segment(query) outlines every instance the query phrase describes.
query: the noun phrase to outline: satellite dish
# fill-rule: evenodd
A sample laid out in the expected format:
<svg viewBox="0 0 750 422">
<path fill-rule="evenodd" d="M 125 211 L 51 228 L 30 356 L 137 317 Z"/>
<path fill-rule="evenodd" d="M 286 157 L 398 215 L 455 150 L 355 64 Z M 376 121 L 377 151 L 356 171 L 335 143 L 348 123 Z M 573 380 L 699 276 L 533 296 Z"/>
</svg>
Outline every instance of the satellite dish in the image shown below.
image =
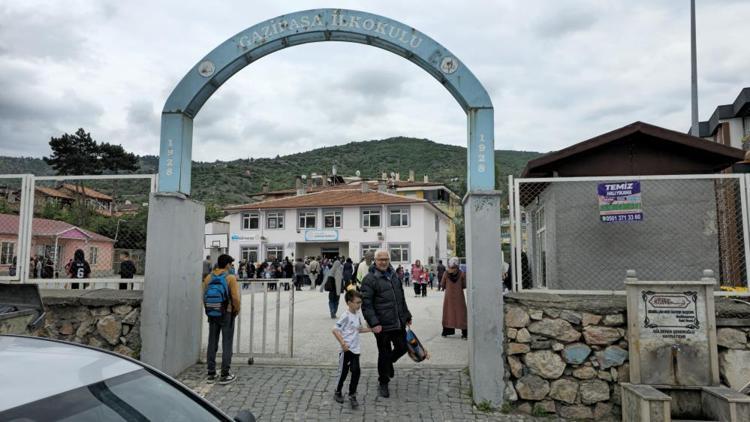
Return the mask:
<svg viewBox="0 0 750 422">
<path fill-rule="evenodd" d="M 361 173 L 360 172 L 358 169 L 355 173 L 356 176 L 359 177 Z"/>
<path fill-rule="evenodd" d="M 301 177 L 304 181 L 307 177 L 307 175 L 303 175 L 305 174 L 301 175 Z"/>
</svg>

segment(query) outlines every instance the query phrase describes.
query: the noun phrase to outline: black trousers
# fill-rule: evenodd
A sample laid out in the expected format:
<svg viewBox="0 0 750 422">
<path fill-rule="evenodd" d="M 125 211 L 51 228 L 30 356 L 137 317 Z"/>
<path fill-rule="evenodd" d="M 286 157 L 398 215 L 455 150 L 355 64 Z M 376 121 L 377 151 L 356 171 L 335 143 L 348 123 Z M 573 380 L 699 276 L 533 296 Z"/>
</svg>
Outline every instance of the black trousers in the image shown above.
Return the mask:
<svg viewBox="0 0 750 422">
<path fill-rule="evenodd" d="M 399 329 L 375 334 L 376 341 L 378 349 L 378 381 L 382 384 L 387 384 L 394 375 L 394 371 L 393 364 L 407 352 L 406 336 L 405 329 Z"/>
<path fill-rule="evenodd" d="M 223 317 L 209 317 L 208 321 L 209 325 L 209 333 L 207 355 L 207 369 L 209 374 L 216 374 L 216 357 L 218 349 L 218 342 L 220 336 L 222 341 L 222 352 L 221 375 L 227 375 L 230 369 L 232 355 L 234 327 L 235 318 L 230 312 L 226 312 Z"/>
<path fill-rule="evenodd" d="M 351 377 L 349 385 L 349 395 L 356 395 L 358 383 L 361 374 L 359 361 L 360 355 L 349 351 L 339 353 L 338 381 L 336 389 L 336 392 L 341 392 L 349 371 L 351 371 Z"/>
</svg>

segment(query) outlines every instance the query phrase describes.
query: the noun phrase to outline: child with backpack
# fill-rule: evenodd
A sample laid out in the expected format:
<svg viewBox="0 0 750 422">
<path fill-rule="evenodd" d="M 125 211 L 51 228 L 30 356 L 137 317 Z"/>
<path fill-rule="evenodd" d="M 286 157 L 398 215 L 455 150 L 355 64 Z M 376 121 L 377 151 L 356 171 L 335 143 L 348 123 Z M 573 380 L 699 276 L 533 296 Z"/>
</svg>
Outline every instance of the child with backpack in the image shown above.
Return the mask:
<svg viewBox="0 0 750 422">
<path fill-rule="evenodd" d="M 351 371 L 351 377 L 349 385 L 349 393 L 348 397 L 353 410 L 359 406 L 356 396 L 357 387 L 360 376 L 360 366 L 359 362 L 360 354 L 360 333 L 371 332 L 371 328 L 362 327 L 361 321 L 358 314 L 362 304 L 362 295 L 356 290 L 347 290 L 345 297 L 345 301 L 348 309 L 343 313 L 333 328 L 333 334 L 340 344 L 338 381 L 334 396 L 334 400 L 340 403 L 344 402 L 342 391 L 348 372 Z"/>
<path fill-rule="evenodd" d="M 236 277 L 230 271 L 234 259 L 225 253 L 218 257 L 216 268 L 203 279 L 203 298 L 205 311 L 208 318 L 209 330 L 207 357 L 207 366 L 208 372 L 207 381 L 211 383 L 216 382 L 217 377 L 216 368 L 216 358 L 219 336 L 222 340 L 222 354 L 221 371 L 218 380 L 218 384 L 229 384 L 235 380 L 236 376 L 230 372 L 235 318 L 240 313 L 240 289 Z"/>
</svg>

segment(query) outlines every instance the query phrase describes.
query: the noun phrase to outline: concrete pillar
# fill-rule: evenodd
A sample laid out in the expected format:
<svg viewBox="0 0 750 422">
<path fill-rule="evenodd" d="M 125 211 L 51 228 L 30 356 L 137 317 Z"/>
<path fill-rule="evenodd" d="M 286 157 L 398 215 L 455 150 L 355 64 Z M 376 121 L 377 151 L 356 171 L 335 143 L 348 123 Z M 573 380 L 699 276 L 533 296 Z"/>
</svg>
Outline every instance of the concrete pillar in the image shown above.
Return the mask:
<svg viewBox="0 0 750 422">
<path fill-rule="evenodd" d="M 471 378 L 473 399 L 475 403 L 489 402 L 494 408 L 502 405 L 504 388 L 503 335 L 503 304 L 501 274 L 502 259 L 500 243 L 500 192 L 494 191 L 480 192 L 468 193 L 464 199 L 464 210 L 466 234 L 466 240 L 469 343 L 469 365 Z"/>
<path fill-rule="evenodd" d="M 201 280 L 203 253 L 203 237 L 205 209 L 203 205 L 178 193 L 152 192 L 149 202 L 147 252 L 141 323 L 142 348 L 141 360 L 173 376 L 199 361 L 200 352 L 203 308 L 202 303 Z"/>
</svg>

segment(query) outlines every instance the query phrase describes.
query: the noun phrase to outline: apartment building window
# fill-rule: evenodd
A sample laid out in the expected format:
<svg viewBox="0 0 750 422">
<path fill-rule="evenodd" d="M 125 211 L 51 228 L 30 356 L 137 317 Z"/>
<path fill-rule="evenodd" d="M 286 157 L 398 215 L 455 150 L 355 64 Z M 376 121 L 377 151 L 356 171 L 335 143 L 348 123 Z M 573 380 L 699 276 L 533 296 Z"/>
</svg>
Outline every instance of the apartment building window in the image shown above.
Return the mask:
<svg viewBox="0 0 750 422">
<path fill-rule="evenodd" d="M 398 207 L 396 208 L 389 208 L 389 225 L 392 227 L 405 227 L 409 226 L 409 207 Z"/>
<path fill-rule="evenodd" d="M 342 228 L 342 210 L 338 209 L 329 209 L 323 211 L 324 228 Z"/>
<path fill-rule="evenodd" d="M 366 228 L 371 227 L 381 227 L 381 208 L 362 208 L 361 211 L 361 225 Z"/>
<path fill-rule="evenodd" d="M 271 211 L 266 213 L 266 229 L 284 229 L 284 215 L 283 211 Z"/>
<path fill-rule="evenodd" d="M 408 263 L 410 254 L 409 251 L 409 243 L 396 243 L 394 244 L 389 244 L 388 248 L 390 255 L 391 262 L 396 263 Z"/>
<path fill-rule="evenodd" d="M 240 249 L 240 254 L 241 260 L 245 260 L 247 262 L 254 263 L 258 262 L 258 246 L 242 246 Z"/>
<path fill-rule="evenodd" d="M 279 260 L 279 261 L 283 259 L 283 245 L 269 245 L 266 247 L 267 253 L 267 259 L 274 260 Z"/>
<path fill-rule="evenodd" d="M 298 216 L 299 214 L 299 223 L 298 227 L 301 229 L 312 229 L 316 228 L 316 222 L 317 210 L 300 210 Z"/>
<path fill-rule="evenodd" d="M 15 243 L 13 242 L 2 242 L 0 253 L 0 264 L 5 265 L 11 265 L 13 262 Z"/>
<path fill-rule="evenodd" d="M 242 213 L 242 230 L 254 230 L 259 228 L 259 213 L 255 212 Z"/>
<path fill-rule="evenodd" d="M 364 257 L 367 253 L 371 253 L 374 254 L 376 250 L 380 249 L 381 245 L 380 243 L 361 243 L 360 246 L 361 257 Z"/>
</svg>

